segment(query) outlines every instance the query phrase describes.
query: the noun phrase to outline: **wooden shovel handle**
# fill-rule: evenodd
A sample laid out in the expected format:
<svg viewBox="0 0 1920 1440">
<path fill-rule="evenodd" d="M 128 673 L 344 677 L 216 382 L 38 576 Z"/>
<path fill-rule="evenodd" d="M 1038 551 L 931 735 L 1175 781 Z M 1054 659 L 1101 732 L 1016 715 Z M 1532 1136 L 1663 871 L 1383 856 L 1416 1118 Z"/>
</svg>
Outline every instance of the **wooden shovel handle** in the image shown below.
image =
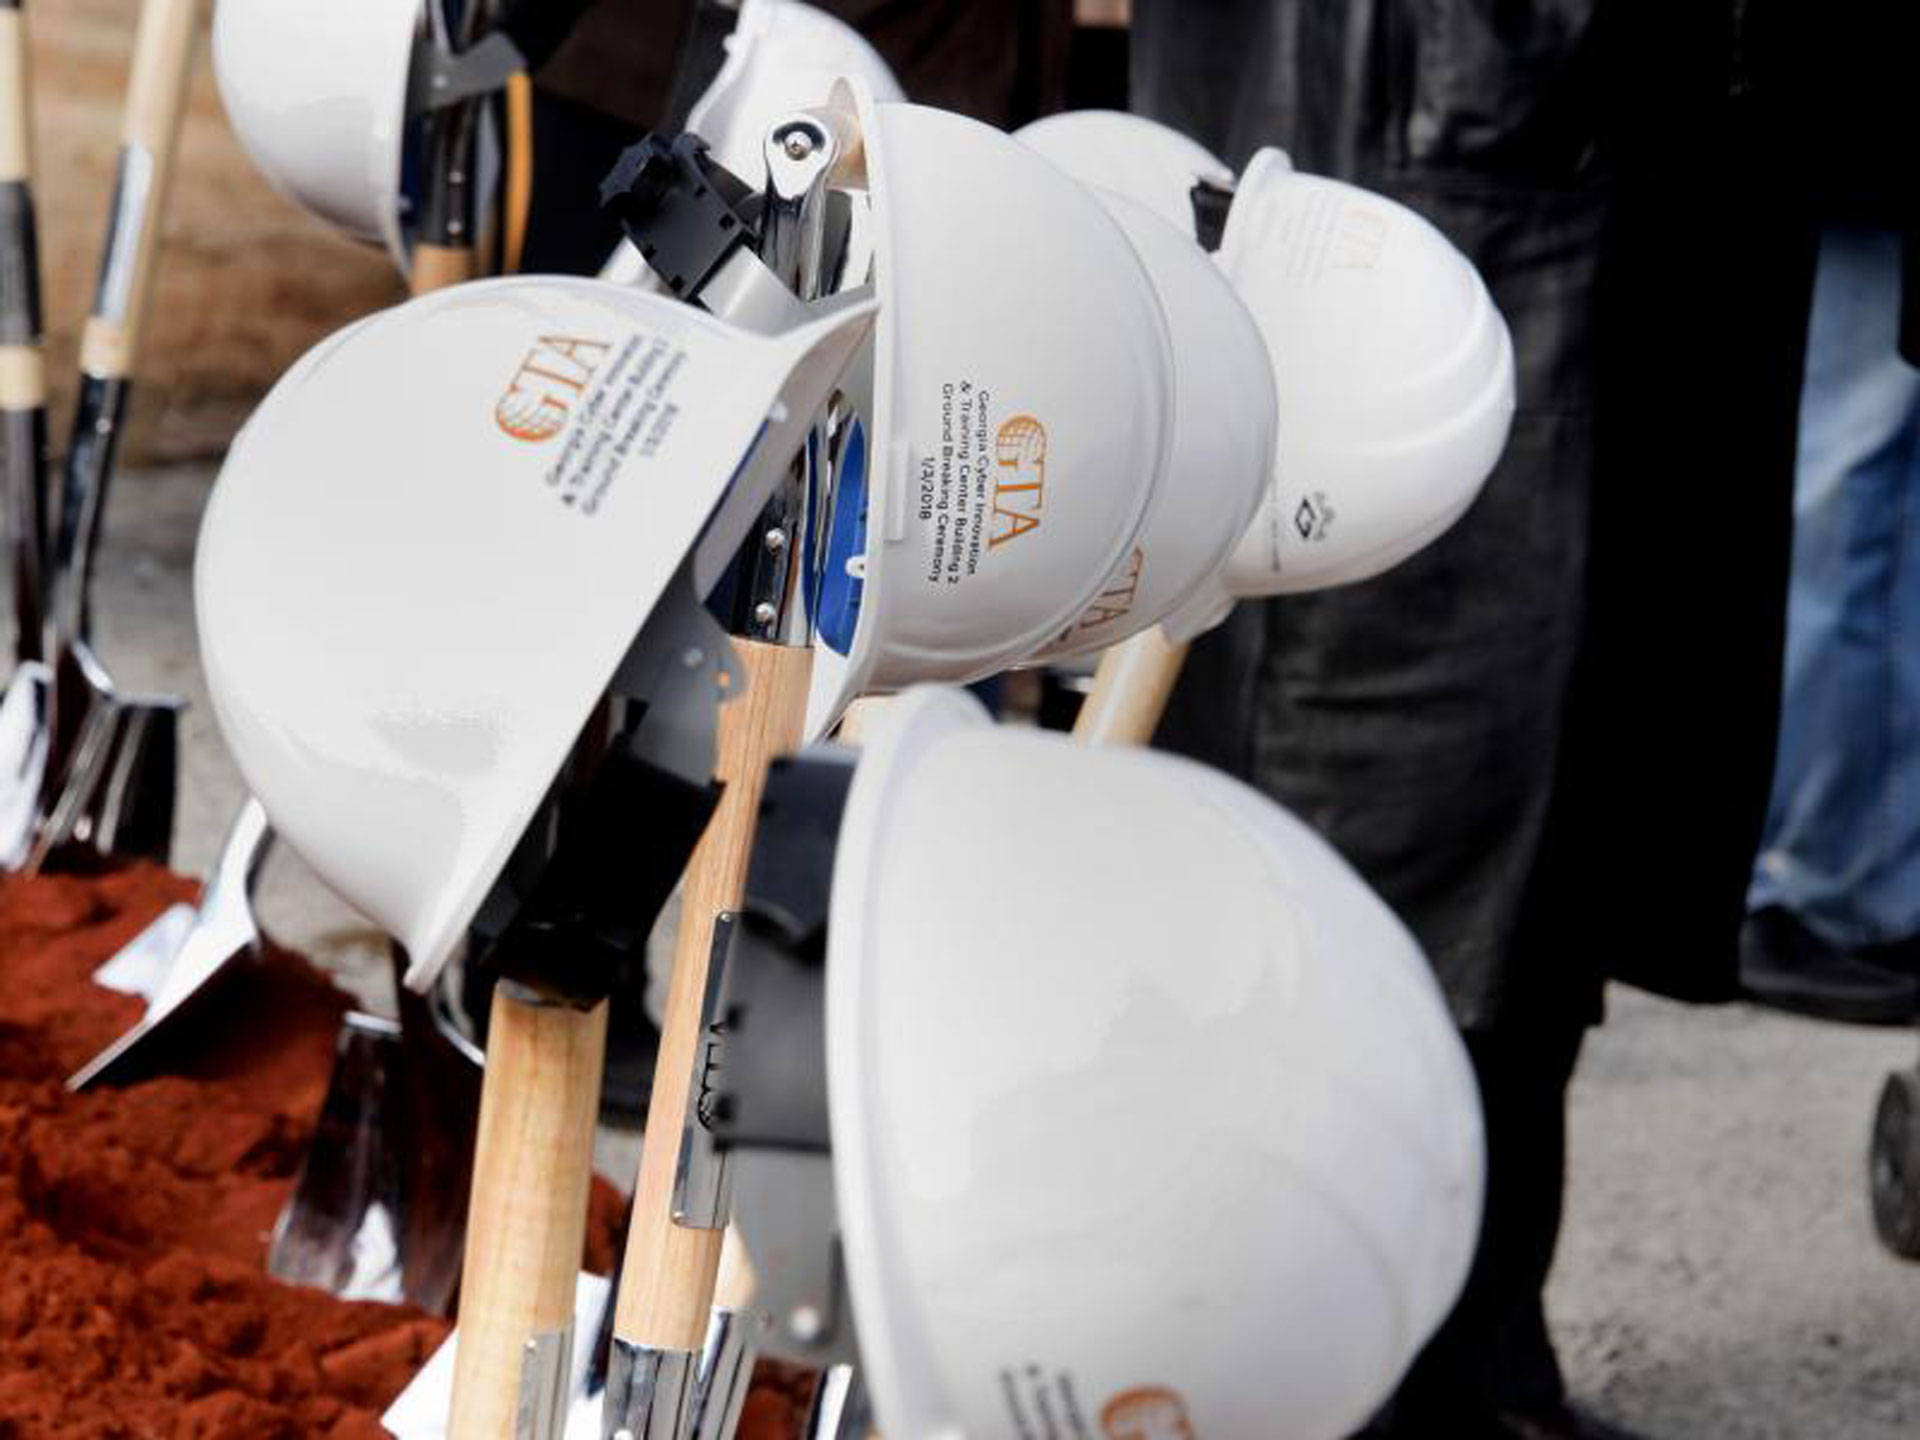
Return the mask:
<svg viewBox="0 0 1920 1440">
<path fill-rule="evenodd" d="M 21 0 L 0 0 L 0 183 L 31 182 L 33 139 L 28 42 Z"/>
<path fill-rule="evenodd" d="M 532 1002 L 504 983 L 496 986 L 491 1007 L 460 1299 L 450 1440 L 513 1440 L 525 1348 L 532 1337 L 560 1330 L 571 1321 L 588 1209 L 594 1133 L 606 1044 L 607 1005 L 589 1011 Z"/>
<path fill-rule="evenodd" d="M 1145 745 L 1151 741 L 1179 676 L 1189 647 L 1170 641 L 1163 630 L 1156 626 L 1106 650 L 1100 659 L 1092 689 L 1076 717 L 1073 735 L 1082 742 L 1106 745 Z"/>
<path fill-rule="evenodd" d="M 475 257 L 472 248 L 420 243 L 415 246 L 412 259 L 411 294 L 418 296 L 467 281 L 475 275 Z"/>
<path fill-rule="evenodd" d="M 713 1294 L 713 1303 L 716 1308 L 746 1309 L 752 1305 L 757 1295 L 758 1283 L 757 1273 L 738 1228 L 730 1224 L 724 1233 Z"/>
<path fill-rule="evenodd" d="M 143 0 L 138 24 L 122 132 L 119 177 L 136 182 L 117 191 L 105 243 L 102 282 L 82 337 L 81 362 L 86 373 L 104 379 L 122 379 L 131 375 L 147 306 L 168 186 L 172 175 L 202 0 Z"/>
<path fill-rule="evenodd" d="M 24 314 L 0 314 L 0 330 L 6 337 L 0 344 L 0 409 L 19 411 L 39 409 L 45 400 L 44 368 L 40 346 L 39 279 L 32 196 L 33 140 L 29 46 L 21 0 L 0 0 L 0 186 L 18 187 L 10 199 L 11 218 L 18 222 L 13 232 L 0 238 L 9 253 L 9 267 L 17 271 L 16 285 L 0 286 L 0 298 L 20 305 Z"/>
<path fill-rule="evenodd" d="M 676 1162 L 701 1033 L 703 1003 L 716 914 L 737 908 L 742 898 L 755 822 L 770 759 L 797 748 L 803 738 L 811 657 L 809 649 L 735 640 L 747 692 L 722 706 L 716 771 L 726 788 L 715 814 L 689 862 L 640 1169 L 615 1316 L 615 1334 L 631 1343 L 652 1348 L 698 1352 L 704 1342 L 724 1232 L 677 1226 L 672 1214 Z"/>
<path fill-rule="evenodd" d="M 862 745 L 897 699 L 892 695 L 870 695 L 855 699 L 847 707 L 834 732 L 833 738 L 842 744 L 857 747 Z"/>
<path fill-rule="evenodd" d="M 0 344 L 0 411 L 30 412 L 43 409 L 46 400 L 44 354 L 39 344 Z"/>
<path fill-rule="evenodd" d="M 46 391 L 41 312 L 39 260 L 33 189 L 33 135 L 28 37 L 21 0 L 0 0 L 0 227 L 0 406 L 0 510 L 4 510 L 16 636 L 14 654 L 17 661 L 43 657 L 46 525 Z"/>
</svg>

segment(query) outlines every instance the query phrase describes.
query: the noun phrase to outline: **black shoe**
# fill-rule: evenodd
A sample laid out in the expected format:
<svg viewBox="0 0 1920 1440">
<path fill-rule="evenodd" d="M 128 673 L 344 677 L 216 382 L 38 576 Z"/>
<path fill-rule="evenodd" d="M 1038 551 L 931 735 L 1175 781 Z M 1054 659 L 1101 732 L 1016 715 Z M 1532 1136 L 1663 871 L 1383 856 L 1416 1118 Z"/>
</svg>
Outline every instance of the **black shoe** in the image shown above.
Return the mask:
<svg viewBox="0 0 1920 1440">
<path fill-rule="evenodd" d="M 1908 963 L 1912 944 L 1850 949 L 1831 945 L 1807 929 L 1789 910 L 1770 906 L 1751 915 L 1742 929 L 1740 967 L 1742 987 L 1756 1003 L 1811 1017 L 1863 1025 L 1904 1025 L 1920 1021 L 1920 973 Z"/>
<path fill-rule="evenodd" d="M 1502 1414 L 1498 1440 L 1647 1440 L 1643 1436 L 1615 1425 L 1570 1404 L 1562 1403 L 1544 1411 Z"/>
</svg>

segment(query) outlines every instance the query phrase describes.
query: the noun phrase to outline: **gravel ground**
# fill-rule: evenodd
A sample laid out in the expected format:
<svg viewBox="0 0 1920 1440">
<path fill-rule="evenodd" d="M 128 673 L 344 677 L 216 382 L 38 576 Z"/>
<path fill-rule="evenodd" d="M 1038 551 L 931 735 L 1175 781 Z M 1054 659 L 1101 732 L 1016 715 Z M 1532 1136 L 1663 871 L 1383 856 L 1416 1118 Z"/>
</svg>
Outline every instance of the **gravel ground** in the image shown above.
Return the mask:
<svg viewBox="0 0 1920 1440">
<path fill-rule="evenodd" d="M 1874 1240 L 1864 1178 L 1867 1132 L 1883 1075 L 1916 1059 L 1912 1034 L 1823 1025 L 1742 1008 L 1700 1011 L 1616 990 L 1610 1019 L 1590 1043 L 1573 1090 L 1569 1216 L 1549 1303 L 1574 1389 L 1608 1417 L 1670 1440 L 1890 1440 L 1920 1434 L 1920 1268 L 1891 1258 Z"/>
<path fill-rule="evenodd" d="M 1872 1235 L 1863 1176 L 1866 1132 L 1883 1073 L 1916 1058 L 1910 1033 L 1848 1030 L 1735 1009 L 1696 1011 L 1622 991 L 1587 1049 L 1573 1095 L 1570 1210 L 1549 1303 L 1573 1390 L 1609 1418 L 1665 1440 L 1909 1440 L 1920 1431 L 1920 1267 L 1902 1265 L 1881 1251 Z M 175 863 L 203 873 L 241 792 L 238 778 L 220 746 L 198 674 L 187 583 L 191 545 L 208 472 L 184 469 L 125 476 L 114 497 L 98 592 L 101 653 L 125 686 L 171 689 L 191 699 Z M 270 928 L 378 995 L 383 955 L 369 927 L 283 852 L 269 868 L 262 911 Z"/>
</svg>

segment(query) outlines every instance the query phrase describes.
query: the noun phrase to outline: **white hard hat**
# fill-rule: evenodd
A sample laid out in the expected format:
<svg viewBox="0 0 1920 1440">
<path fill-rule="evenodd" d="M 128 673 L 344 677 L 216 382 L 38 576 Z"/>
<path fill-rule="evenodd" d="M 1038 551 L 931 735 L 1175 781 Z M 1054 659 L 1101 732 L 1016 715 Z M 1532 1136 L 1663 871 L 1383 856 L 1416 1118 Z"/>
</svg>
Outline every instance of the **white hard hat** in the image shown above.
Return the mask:
<svg viewBox="0 0 1920 1440">
<path fill-rule="evenodd" d="M 215 77 L 234 132 L 254 162 L 276 188 L 321 219 L 364 240 L 382 243 L 405 270 L 409 250 L 402 229 L 403 152 L 406 141 L 406 96 L 415 35 L 423 20 L 423 0 L 332 0 L 326 4 L 286 4 L 279 0 L 216 0 L 212 38 Z"/>
<path fill-rule="evenodd" d="M 1123 195 L 1153 211 L 1186 235 L 1195 230 L 1191 191 L 1200 182 L 1230 190 L 1234 183 L 1232 171 L 1201 144 L 1164 124 L 1123 112 L 1083 109 L 1045 117 L 1014 131 L 1016 137 L 1083 182 Z"/>
<path fill-rule="evenodd" d="M 860 109 L 873 220 L 875 277 L 882 305 L 872 355 L 871 418 L 861 465 L 844 466 L 822 581 L 810 729 L 819 734 L 858 694 L 932 680 L 965 682 L 1003 669 L 1052 639 L 1079 617 L 1129 553 L 1171 447 L 1174 380 L 1167 320 L 1128 238 L 1088 190 L 1003 133 L 946 111 L 861 100 Z"/>
<path fill-rule="evenodd" d="M 1359 1428 L 1447 1313 L 1466 1275 L 1478 1228 L 1484 1158 L 1476 1088 L 1461 1044 L 1417 945 L 1376 896 L 1305 826 L 1240 783 L 1163 753 L 1077 746 L 1060 736 L 990 726 L 979 706 L 954 692 L 918 692 L 895 705 L 859 760 L 839 835 L 827 935 L 826 1052 L 834 1195 L 862 1359 L 886 1435 L 978 1438 L 1040 1429 L 1036 1413 L 1077 1414 L 1087 1433 L 1334 1440 Z"/>
<path fill-rule="evenodd" d="M 1349 184 L 1295 172 L 1284 151 L 1260 151 L 1236 184 L 1218 258 L 1265 338 L 1274 373 L 1280 415 L 1272 488 L 1229 564 L 1162 623 L 1176 639 L 1187 639 L 1217 622 L 1236 599 L 1326 588 L 1372 577 L 1406 558 L 1445 531 L 1470 505 L 1503 450 L 1514 404 L 1513 356 L 1507 329 L 1473 266 L 1430 224 L 1403 205 Z M 1193 234 L 1190 192 L 1195 182 L 1235 185 L 1218 161 L 1180 132 L 1138 116 L 1077 111 L 1034 123 L 1018 133 L 1083 182 L 1128 193 Z"/>
<path fill-rule="evenodd" d="M 1430 223 L 1405 206 L 1347 183 L 1296 172 L 1278 150 L 1257 154 L 1237 185 L 1218 258 L 1266 339 L 1274 370 L 1280 422 L 1272 491 L 1220 580 L 1229 596 L 1248 597 L 1321 589 L 1375 576 L 1418 550 L 1448 528 L 1476 497 L 1504 448 L 1514 406 L 1514 360 L 1507 328 L 1473 265 Z"/>
<path fill-rule="evenodd" d="M 808 422 L 867 333 L 872 305 L 850 300 L 794 332 L 771 338 L 741 333 L 686 305 L 592 281 L 557 278 L 481 281 L 385 311 L 322 346 L 271 391 L 234 443 L 205 512 L 196 557 L 196 602 L 202 655 L 216 715 L 241 772 L 282 836 L 337 892 L 403 941 L 413 961 L 409 984 L 428 984 L 467 926 L 643 625 L 690 554 L 695 588 L 710 586 L 802 440 Z"/>
<path fill-rule="evenodd" d="M 1094 190 L 1131 240 L 1166 312 L 1174 347 L 1175 437 L 1166 475 L 1154 493 L 1138 539 L 1119 569 L 1065 634 L 1030 658 L 1048 663 L 1103 648 L 1163 620 L 1208 587 L 1240 542 L 1269 488 L 1276 442 L 1275 395 L 1264 340 L 1223 274 L 1188 236 L 1146 207 L 1121 194 Z"/>
</svg>

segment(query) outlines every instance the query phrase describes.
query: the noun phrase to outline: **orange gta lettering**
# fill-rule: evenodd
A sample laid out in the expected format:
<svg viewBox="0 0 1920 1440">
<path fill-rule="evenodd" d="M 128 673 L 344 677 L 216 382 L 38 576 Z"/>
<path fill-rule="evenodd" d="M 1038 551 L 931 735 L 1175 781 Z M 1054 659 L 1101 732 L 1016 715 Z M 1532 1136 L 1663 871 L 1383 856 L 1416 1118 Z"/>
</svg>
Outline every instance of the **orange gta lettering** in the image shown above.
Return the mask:
<svg viewBox="0 0 1920 1440">
<path fill-rule="evenodd" d="M 1163 1387 L 1146 1387 L 1127 1391 L 1109 1401 L 1101 1413 L 1102 1430 L 1109 1440 L 1197 1440 L 1183 1400 L 1177 1392 Z"/>
<path fill-rule="evenodd" d="M 997 432 L 995 446 L 997 469 L 993 501 L 993 532 L 988 540 L 990 550 L 1040 526 L 1044 501 L 1047 448 L 1047 430 L 1036 417 L 1020 414 L 1004 422 Z"/>
<path fill-rule="evenodd" d="M 496 407 L 495 418 L 502 432 L 516 439 L 532 442 L 543 441 L 559 433 L 611 345 L 590 339 L 560 336 L 541 336 L 525 356 Z"/>
<path fill-rule="evenodd" d="M 1090 604 L 1078 623 L 1078 629 L 1088 630 L 1126 617 L 1133 609 L 1144 568 L 1144 548 L 1135 546 L 1122 570 L 1110 577 L 1105 587 Z"/>
</svg>

